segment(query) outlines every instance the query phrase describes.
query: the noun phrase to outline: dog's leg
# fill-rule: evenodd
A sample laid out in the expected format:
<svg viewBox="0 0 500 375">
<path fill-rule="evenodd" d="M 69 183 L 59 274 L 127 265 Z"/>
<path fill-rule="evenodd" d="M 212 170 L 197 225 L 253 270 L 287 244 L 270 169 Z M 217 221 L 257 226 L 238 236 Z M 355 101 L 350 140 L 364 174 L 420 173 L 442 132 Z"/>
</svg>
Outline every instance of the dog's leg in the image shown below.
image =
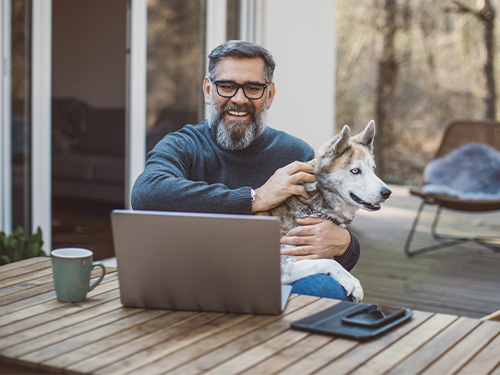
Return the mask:
<svg viewBox="0 0 500 375">
<path fill-rule="evenodd" d="M 281 280 L 282 284 L 291 284 L 300 279 L 316 274 L 324 274 L 328 275 L 338 282 L 346 291 L 347 295 L 352 297 L 355 302 L 361 302 L 364 296 L 362 287 L 358 279 L 353 276 L 338 263 L 334 260 L 326 259 L 319 259 L 315 260 L 307 259 L 294 262 L 291 261 L 291 257 L 282 256 L 281 263 Z"/>
</svg>

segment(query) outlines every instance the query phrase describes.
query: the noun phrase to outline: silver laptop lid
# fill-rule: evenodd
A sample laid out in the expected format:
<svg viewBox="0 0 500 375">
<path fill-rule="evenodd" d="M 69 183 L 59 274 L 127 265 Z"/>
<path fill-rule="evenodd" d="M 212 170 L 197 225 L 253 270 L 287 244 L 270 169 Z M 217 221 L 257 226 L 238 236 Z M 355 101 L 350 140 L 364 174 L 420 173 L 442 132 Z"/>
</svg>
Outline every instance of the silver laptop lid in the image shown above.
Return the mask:
<svg viewBox="0 0 500 375">
<path fill-rule="evenodd" d="M 116 210 L 111 213 L 115 252 L 117 261 L 121 300 L 123 305 L 133 307 L 204 311 L 214 311 L 238 313 L 279 314 L 283 309 L 280 283 L 279 220 L 274 217 L 145 211 Z"/>
</svg>

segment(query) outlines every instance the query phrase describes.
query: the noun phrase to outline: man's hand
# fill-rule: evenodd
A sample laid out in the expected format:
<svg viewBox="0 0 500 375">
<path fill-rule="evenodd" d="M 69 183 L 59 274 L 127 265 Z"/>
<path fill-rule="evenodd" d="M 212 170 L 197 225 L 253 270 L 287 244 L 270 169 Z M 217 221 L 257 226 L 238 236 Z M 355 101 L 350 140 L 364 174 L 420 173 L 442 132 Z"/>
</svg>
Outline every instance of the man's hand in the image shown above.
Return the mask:
<svg viewBox="0 0 500 375">
<path fill-rule="evenodd" d="M 281 254 L 295 256 L 292 261 L 307 259 L 331 259 L 335 256 L 343 255 L 349 246 L 351 240 L 350 235 L 348 230 L 335 224 L 329 220 L 313 217 L 302 218 L 297 220 L 298 227 L 291 229 L 286 235 L 281 238 L 281 243 L 296 246 L 292 248 L 285 248 L 281 249 Z"/>
<path fill-rule="evenodd" d="M 288 165 L 277 170 L 264 185 L 256 189 L 256 195 L 252 210 L 253 213 L 267 211 L 277 206 L 289 197 L 293 195 L 300 195 L 307 199 L 310 197 L 303 185 L 297 185 L 301 182 L 315 182 L 314 171 L 314 167 L 308 163 L 296 161 Z"/>
</svg>

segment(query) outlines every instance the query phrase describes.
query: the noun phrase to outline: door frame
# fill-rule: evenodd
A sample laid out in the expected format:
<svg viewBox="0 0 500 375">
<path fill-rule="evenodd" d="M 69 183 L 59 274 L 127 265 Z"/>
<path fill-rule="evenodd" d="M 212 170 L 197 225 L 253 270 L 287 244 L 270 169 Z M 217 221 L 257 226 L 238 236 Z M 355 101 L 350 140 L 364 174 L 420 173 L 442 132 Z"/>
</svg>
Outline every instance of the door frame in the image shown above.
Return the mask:
<svg viewBox="0 0 500 375">
<path fill-rule="evenodd" d="M 31 130 L 31 219 L 33 232 L 40 226 L 43 232 L 45 248 L 50 252 L 52 245 L 52 210 L 51 187 L 51 146 L 52 120 L 51 116 L 52 74 L 52 0 L 37 0 L 32 2 L 32 58 L 31 95 L 32 99 L 31 108 L 32 117 Z"/>
<path fill-rule="evenodd" d="M 126 162 L 125 181 L 125 207 L 131 208 L 130 196 L 134 182 L 144 169 L 146 158 L 146 122 L 147 110 L 146 106 L 147 92 L 146 86 L 147 68 L 147 1 L 141 0 L 130 0 L 129 5 L 127 47 L 127 72 L 126 137 L 125 158 Z"/>
<path fill-rule="evenodd" d="M 12 169 L 11 146 L 11 0 L 0 0 L 0 208 L 0 230 L 9 233 L 12 231 Z"/>
</svg>

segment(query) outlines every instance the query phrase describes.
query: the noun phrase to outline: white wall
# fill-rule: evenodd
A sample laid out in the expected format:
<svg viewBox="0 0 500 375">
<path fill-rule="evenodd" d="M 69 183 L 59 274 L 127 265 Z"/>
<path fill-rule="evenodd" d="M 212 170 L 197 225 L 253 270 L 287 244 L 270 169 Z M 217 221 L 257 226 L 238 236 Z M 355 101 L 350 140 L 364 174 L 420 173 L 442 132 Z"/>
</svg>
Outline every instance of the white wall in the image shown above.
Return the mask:
<svg viewBox="0 0 500 375">
<path fill-rule="evenodd" d="M 261 2 L 260 43 L 270 50 L 277 64 L 274 77 L 277 93 L 269 113 L 269 125 L 287 132 L 303 139 L 316 149 L 334 135 L 335 73 L 335 63 L 336 33 L 335 28 L 336 0 L 266 0 Z"/>
</svg>

